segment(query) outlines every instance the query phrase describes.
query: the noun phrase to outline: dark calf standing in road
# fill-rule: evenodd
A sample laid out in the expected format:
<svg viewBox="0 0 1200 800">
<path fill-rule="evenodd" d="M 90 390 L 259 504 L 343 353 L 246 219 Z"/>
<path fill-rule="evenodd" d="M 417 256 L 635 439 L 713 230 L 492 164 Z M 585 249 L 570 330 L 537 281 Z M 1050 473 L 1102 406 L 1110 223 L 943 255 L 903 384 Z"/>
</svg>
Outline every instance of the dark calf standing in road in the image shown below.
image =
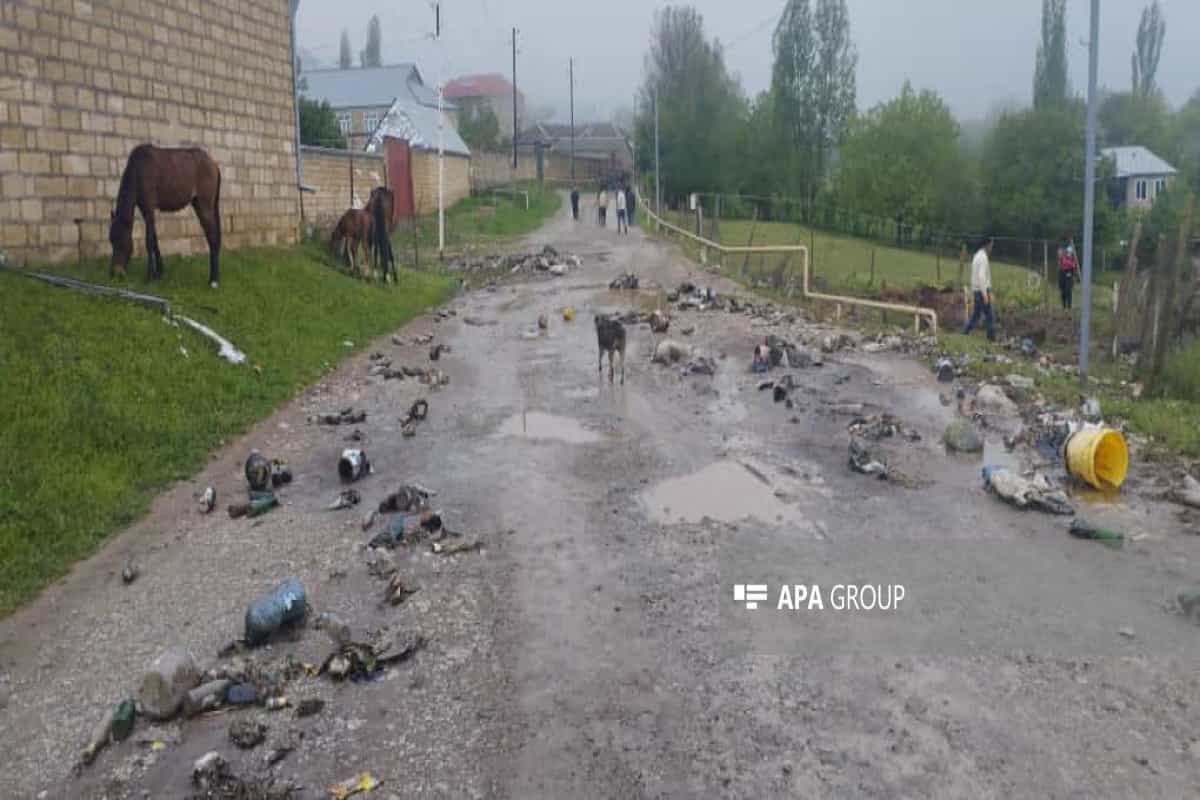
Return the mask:
<svg viewBox="0 0 1200 800">
<path fill-rule="evenodd" d="M 624 327 L 621 322 L 603 315 L 596 315 L 595 320 L 598 342 L 599 353 L 598 358 L 598 372 L 602 371 L 604 354 L 608 352 L 610 368 L 610 383 L 614 378 L 614 355 L 619 352 L 621 356 L 621 384 L 624 384 L 624 371 L 626 336 Z"/>
</svg>

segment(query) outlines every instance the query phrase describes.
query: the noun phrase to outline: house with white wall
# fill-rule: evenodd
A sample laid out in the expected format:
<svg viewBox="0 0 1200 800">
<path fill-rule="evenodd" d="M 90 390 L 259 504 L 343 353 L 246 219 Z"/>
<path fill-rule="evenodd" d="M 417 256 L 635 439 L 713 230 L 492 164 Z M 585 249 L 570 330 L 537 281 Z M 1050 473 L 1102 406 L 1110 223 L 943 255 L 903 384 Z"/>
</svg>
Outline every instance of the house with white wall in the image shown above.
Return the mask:
<svg viewBox="0 0 1200 800">
<path fill-rule="evenodd" d="M 1102 155 L 1115 163 L 1114 177 L 1110 186 L 1110 197 L 1117 208 L 1128 209 L 1150 209 L 1160 193 L 1164 193 L 1177 174 L 1177 170 L 1164 160 L 1143 146 L 1123 146 L 1102 149 Z"/>
</svg>

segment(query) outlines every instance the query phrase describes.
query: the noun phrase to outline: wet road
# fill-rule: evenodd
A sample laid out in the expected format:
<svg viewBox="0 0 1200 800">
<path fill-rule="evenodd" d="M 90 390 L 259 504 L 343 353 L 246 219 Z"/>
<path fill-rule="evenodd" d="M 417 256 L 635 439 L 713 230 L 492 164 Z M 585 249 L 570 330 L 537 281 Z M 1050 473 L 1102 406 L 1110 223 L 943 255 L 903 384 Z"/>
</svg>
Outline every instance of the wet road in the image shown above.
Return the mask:
<svg viewBox="0 0 1200 800">
<path fill-rule="evenodd" d="M 370 361 L 360 355 L 216 458 L 200 476 L 165 494 L 149 516 L 18 614 L 0 623 L 0 666 L 13 692 L 0 717 L 0 751 L 17 796 L 182 796 L 194 758 L 218 748 L 241 774 L 295 779 L 315 798 L 327 784 L 367 769 L 384 782 L 377 797 L 1186 796 L 1200 792 L 1198 628 L 1165 608 L 1176 586 L 1196 577 L 1197 542 L 1156 509 L 1117 503 L 1087 510 L 1136 536 L 1121 552 L 1070 539 L 1061 520 L 1011 510 L 980 491 L 977 461 L 947 457 L 937 441 L 950 416 L 927 369 L 896 354 L 837 353 L 820 368 L 795 370 L 794 410 L 775 404 L 747 369 L 752 345 L 768 333 L 799 339 L 814 328 L 716 312 L 680 312 L 669 335 L 718 363 L 712 377 L 649 363 L 656 335 L 631 326 L 625 385 L 597 376 L 593 312 L 649 307 L 682 278 L 710 281 L 669 245 L 573 222 L 563 213 L 529 241 L 580 254 L 584 266 L 567 276 L 469 293 L 454 303 L 455 318 L 418 320 L 399 333 L 406 341 L 426 332 L 452 347 L 437 363 L 451 378 L 441 390 L 367 376 Z M 325 698 L 325 712 L 302 720 L 287 712 L 252 712 L 295 751 L 269 771 L 260 751 L 238 752 L 226 739 L 230 714 L 140 729 L 76 780 L 64 774 L 104 706 L 132 690 L 140 671 L 165 644 L 182 643 L 206 660 L 239 631 L 245 601 L 289 574 L 304 579 L 314 611 L 335 611 L 362 632 L 391 624 L 423 633 L 429 647 L 375 683 L 334 686 L 324 679 L 297 680 L 288 696 Z M 370 576 L 359 513 L 407 481 L 433 487 L 450 526 L 484 542 L 484 550 L 445 558 L 420 547 L 400 548 L 395 563 L 419 591 L 397 609 L 379 603 L 384 583 Z M 287 458 L 297 471 L 282 508 L 254 522 L 196 515 L 193 496 L 211 482 L 225 498 L 242 491 L 241 462 L 250 446 Z M 887 447 L 907 486 L 854 474 L 846 466 L 846 402 L 894 413 L 922 437 Z M 309 414 L 353 405 L 369 412 L 362 429 L 376 472 L 359 484 L 365 504 L 353 512 L 322 511 L 339 489 L 334 465 L 348 430 L 310 425 Z M 325 635 L 311 628 L 270 651 L 318 663 L 330 648 Z M 412 439 L 401 437 L 399 418 L 418 396 L 429 397 L 431 413 Z M 396 364 L 428 365 L 428 346 L 373 346 Z M 846 608 L 847 585 L 865 596 L 891 597 L 892 610 Z M 752 610 L 734 599 L 734 586 L 766 584 L 768 598 Z M 608 280 L 629 269 L 641 275 L 642 292 L 609 292 Z M 127 553 L 140 559 L 144 577 L 125 588 L 117 576 Z M 805 593 L 799 611 L 777 609 L 783 585 L 792 600 Z M 530 335 L 540 313 L 551 319 L 548 332 Z"/>
</svg>

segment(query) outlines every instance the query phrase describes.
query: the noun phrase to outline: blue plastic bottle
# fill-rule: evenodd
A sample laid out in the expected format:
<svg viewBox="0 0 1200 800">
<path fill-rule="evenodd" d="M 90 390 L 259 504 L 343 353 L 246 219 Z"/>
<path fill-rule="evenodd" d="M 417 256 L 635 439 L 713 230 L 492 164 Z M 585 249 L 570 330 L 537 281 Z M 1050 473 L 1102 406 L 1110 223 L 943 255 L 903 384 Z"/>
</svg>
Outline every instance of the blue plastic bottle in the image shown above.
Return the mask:
<svg viewBox="0 0 1200 800">
<path fill-rule="evenodd" d="M 245 640 L 250 646 L 260 644 L 283 625 L 304 619 L 306 611 L 306 595 L 304 587 L 298 579 L 288 578 L 272 591 L 258 598 L 248 606 L 245 617 Z"/>
</svg>

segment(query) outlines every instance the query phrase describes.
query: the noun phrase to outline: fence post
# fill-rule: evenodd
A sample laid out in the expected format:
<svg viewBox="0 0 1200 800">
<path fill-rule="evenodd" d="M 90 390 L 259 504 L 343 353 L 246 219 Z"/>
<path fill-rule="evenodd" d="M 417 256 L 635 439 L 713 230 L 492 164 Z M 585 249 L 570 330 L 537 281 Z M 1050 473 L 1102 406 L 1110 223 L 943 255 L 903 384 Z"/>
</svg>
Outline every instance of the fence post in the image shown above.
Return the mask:
<svg viewBox="0 0 1200 800">
<path fill-rule="evenodd" d="M 350 153 L 348 161 L 349 163 L 349 184 L 350 190 L 349 207 L 354 207 L 354 170 L 353 151 L 349 151 Z"/>
<path fill-rule="evenodd" d="M 1048 243 L 1045 239 L 1043 242 L 1043 298 L 1042 307 L 1044 311 L 1048 306 L 1048 290 L 1050 277 L 1048 257 Z"/>
</svg>

